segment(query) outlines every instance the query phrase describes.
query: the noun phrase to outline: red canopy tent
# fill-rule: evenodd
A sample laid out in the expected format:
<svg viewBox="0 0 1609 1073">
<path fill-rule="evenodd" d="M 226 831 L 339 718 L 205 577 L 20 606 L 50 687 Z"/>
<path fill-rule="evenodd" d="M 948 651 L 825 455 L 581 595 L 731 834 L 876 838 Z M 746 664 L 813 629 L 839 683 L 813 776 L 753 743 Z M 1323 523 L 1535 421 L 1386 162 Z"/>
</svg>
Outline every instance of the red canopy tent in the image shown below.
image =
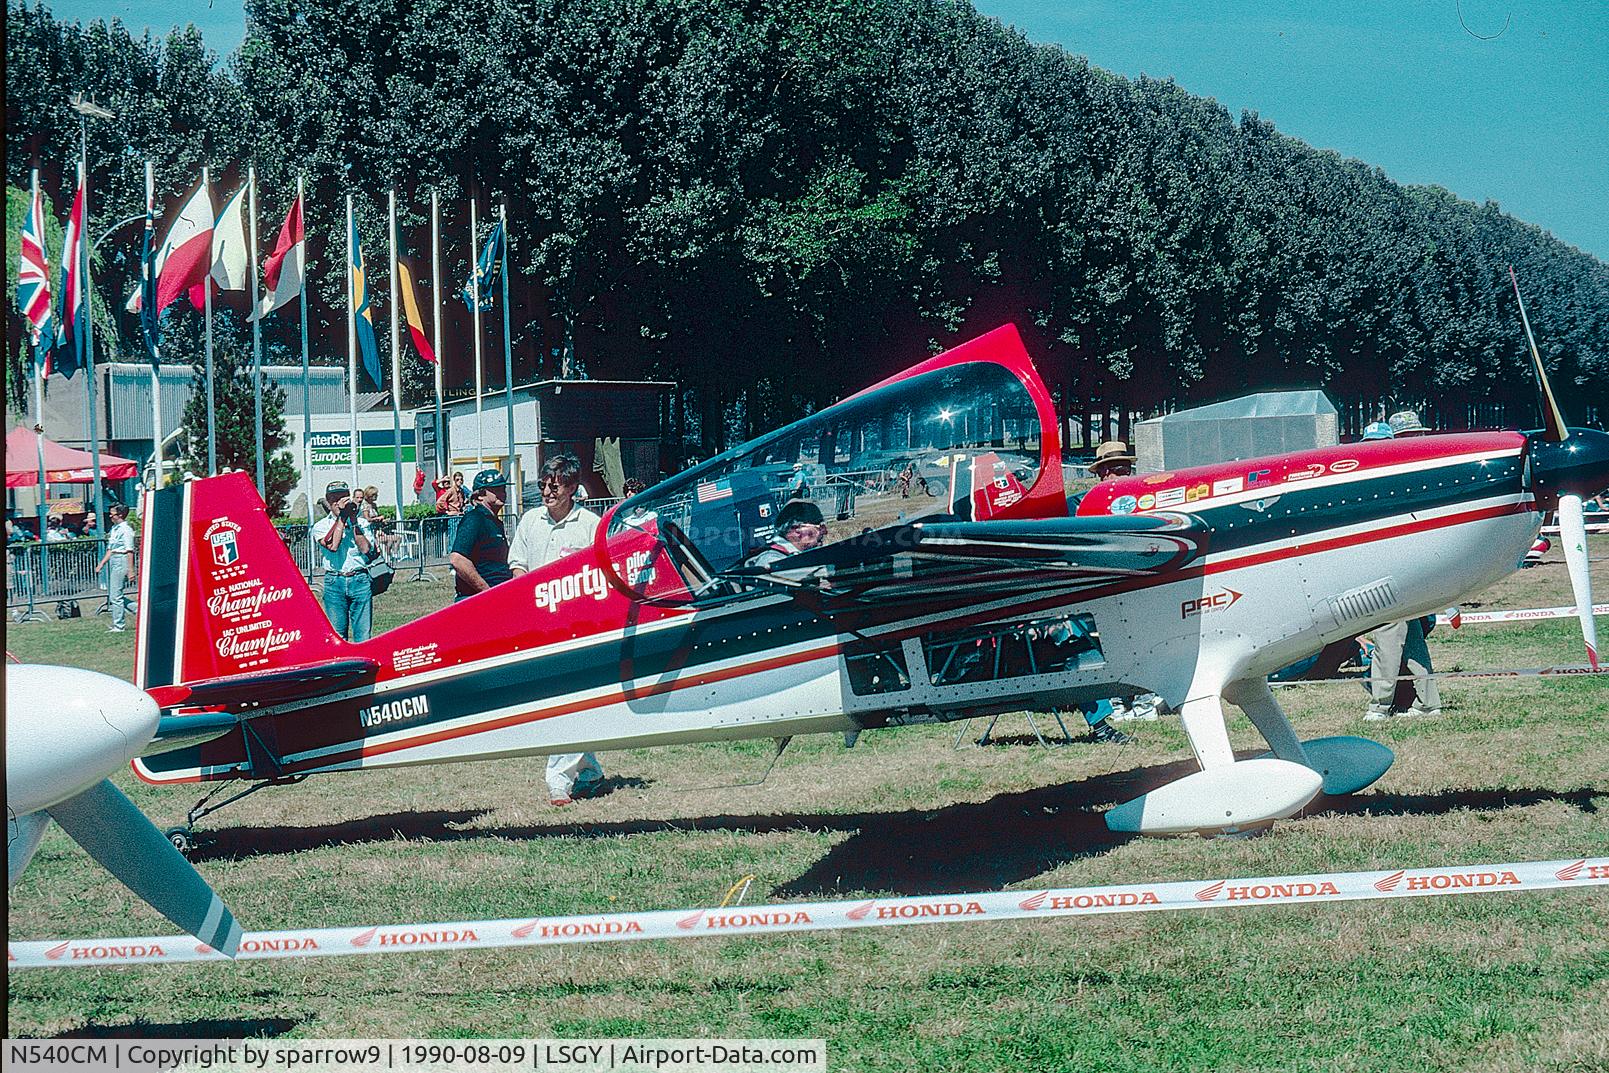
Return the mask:
<svg viewBox="0 0 1609 1073">
<path fill-rule="evenodd" d="M 6 488 L 31 487 L 38 485 L 38 457 L 36 449 L 36 435 L 32 430 L 19 426 L 9 433 L 6 440 Z M 90 453 L 61 445 L 47 438 L 44 442 L 44 457 L 47 483 L 90 483 L 92 479 L 92 457 Z M 139 465 L 135 462 L 103 451 L 100 455 L 102 479 L 115 481 L 128 479 L 137 476 Z"/>
</svg>

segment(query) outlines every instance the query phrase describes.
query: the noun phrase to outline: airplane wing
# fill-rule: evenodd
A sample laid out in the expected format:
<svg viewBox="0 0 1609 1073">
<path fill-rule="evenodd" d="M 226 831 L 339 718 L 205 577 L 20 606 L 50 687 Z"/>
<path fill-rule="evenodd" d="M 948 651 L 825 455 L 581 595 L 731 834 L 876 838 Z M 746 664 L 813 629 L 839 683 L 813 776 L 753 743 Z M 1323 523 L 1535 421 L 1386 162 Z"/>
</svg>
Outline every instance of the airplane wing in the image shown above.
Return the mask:
<svg viewBox="0 0 1609 1073">
<path fill-rule="evenodd" d="M 786 586 L 820 599 L 825 606 L 933 601 L 938 598 L 1000 596 L 1013 592 L 1078 591 L 1131 578 L 1156 576 L 1181 571 L 1203 556 L 1208 529 L 1199 519 L 1187 514 L 1152 513 L 1139 516 L 1106 516 L 978 522 L 927 521 L 887 527 L 784 558 L 764 566 L 738 566 L 721 573 L 734 581 Z"/>
</svg>

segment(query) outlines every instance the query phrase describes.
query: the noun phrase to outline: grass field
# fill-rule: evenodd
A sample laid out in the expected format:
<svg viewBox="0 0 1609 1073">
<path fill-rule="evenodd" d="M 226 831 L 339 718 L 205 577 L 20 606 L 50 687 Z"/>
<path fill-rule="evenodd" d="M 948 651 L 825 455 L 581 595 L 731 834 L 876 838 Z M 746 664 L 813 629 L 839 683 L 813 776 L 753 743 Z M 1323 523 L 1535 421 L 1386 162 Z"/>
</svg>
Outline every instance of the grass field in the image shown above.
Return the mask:
<svg viewBox="0 0 1609 1073">
<path fill-rule="evenodd" d="M 1424 866 L 1609 854 L 1609 690 L 1600 679 L 1444 682 L 1446 714 L 1439 720 L 1362 724 L 1363 692 L 1356 684 L 1308 684 L 1280 692 L 1302 736 L 1361 733 L 1389 743 L 1399 760 L 1380 783 L 1352 799 L 1324 799 L 1264 837 L 1238 841 L 1128 839 L 1106 832 L 1099 810 L 1191 768 L 1176 720 L 1131 724 L 1133 745 L 1026 746 L 1021 717 L 1000 720 L 1008 745 L 953 748 L 954 727 L 868 733 L 852 751 L 827 736 L 796 741 L 761 786 L 770 742 L 684 747 L 603 756 L 617 790 L 558 813 L 547 806 L 539 759 L 330 776 L 257 795 L 204 823 L 195 863 L 250 929 L 472 919 L 714 904 L 738 876 L 758 876 L 751 902 Z M 826 1037 L 833 1070 L 1090 1069 L 1609 1070 L 1609 898 L 1598 890 L 784 936 L 238 964 L 11 972 L 7 990 L 11 1034 L 263 1035 L 736 1036 Z M 143 935 L 173 930 L 54 829 L 11 894 L 8 929 L 14 938 Z M 1440 669 L 1518 667 L 1582 660 L 1573 621 L 1437 630 L 1430 641 Z M 25 660 L 65 662 L 127 675 L 133 642 L 95 621 L 13 626 L 7 648 Z M 1570 604 L 1563 566 L 1555 562 L 1510 578 L 1465 608 Z M 447 600 L 449 586 L 400 584 L 381 602 L 381 628 Z M 148 787 L 118 780 L 159 825 L 179 820 L 196 792 Z M 1236 748 L 1261 747 L 1249 723 L 1230 720 Z M 1597 563 L 1594 585 L 1609 595 L 1609 563 Z"/>
</svg>

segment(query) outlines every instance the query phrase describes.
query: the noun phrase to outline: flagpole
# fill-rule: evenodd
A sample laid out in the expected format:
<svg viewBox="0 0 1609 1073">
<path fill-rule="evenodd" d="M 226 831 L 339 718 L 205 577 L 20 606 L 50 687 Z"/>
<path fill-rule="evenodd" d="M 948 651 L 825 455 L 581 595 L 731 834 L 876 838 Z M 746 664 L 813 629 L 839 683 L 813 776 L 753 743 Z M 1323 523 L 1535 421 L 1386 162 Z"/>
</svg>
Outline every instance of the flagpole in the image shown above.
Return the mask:
<svg viewBox="0 0 1609 1073">
<path fill-rule="evenodd" d="M 481 347 L 481 331 L 478 253 L 478 210 L 476 198 L 471 200 L 471 232 L 470 259 L 475 368 L 477 472 L 484 467 L 483 438 L 483 377 Z"/>
<path fill-rule="evenodd" d="M 252 322 L 253 373 L 255 435 L 256 482 L 259 495 L 266 504 L 266 480 L 261 355 L 261 317 L 253 317 Z M 257 256 L 258 245 L 256 191 L 254 167 L 248 166 L 249 249 L 248 253 L 251 305 L 255 308 L 259 303 Z"/>
<path fill-rule="evenodd" d="M 508 466 L 508 479 L 514 480 L 515 437 L 514 402 L 512 386 L 511 329 L 510 322 L 508 269 L 508 255 L 509 237 L 507 224 L 505 200 L 499 207 L 499 216 L 502 233 L 501 265 L 503 318 L 503 341 L 505 361 L 505 398 L 507 410 Z"/>
<path fill-rule="evenodd" d="M 357 314 L 354 270 L 355 256 L 353 205 L 352 197 L 349 193 L 346 198 L 348 250 L 347 266 L 349 311 L 348 323 L 349 361 L 350 449 L 351 479 L 353 488 L 358 484 L 358 441 L 356 399 L 357 376 L 356 372 L 357 352 L 356 318 Z"/>
<path fill-rule="evenodd" d="M 307 296 L 308 270 L 305 255 L 306 208 L 304 199 L 304 176 L 297 175 L 297 204 L 302 222 L 303 248 L 302 283 L 300 297 L 301 318 L 302 384 L 304 407 L 304 432 L 302 443 L 306 479 L 308 490 L 306 497 L 309 527 L 314 524 L 314 509 L 313 505 L 315 488 L 311 460 L 311 444 L 310 382 Z"/>
<path fill-rule="evenodd" d="M 154 446 L 153 451 L 155 463 L 154 490 L 164 486 L 163 447 L 163 437 L 161 413 L 160 369 L 157 354 L 151 353 L 152 390 L 152 411 Z M 154 221 L 154 165 L 148 159 L 145 163 L 145 181 L 147 224 L 147 232 L 152 229 Z M 152 266 L 146 262 L 145 254 L 150 249 L 150 239 L 148 235 L 142 254 L 142 282 L 141 297 L 143 302 L 147 288 L 143 286 L 143 276 L 152 270 Z M 147 315 L 142 306 L 142 319 Z"/>
<path fill-rule="evenodd" d="M 207 404 L 208 458 L 208 476 L 216 475 L 216 425 L 214 420 L 216 411 L 215 399 L 210 260 L 209 255 L 209 269 L 202 281 L 204 296 L 204 323 L 205 381 Z M 207 193 L 207 202 L 211 205 L 209 171 L 207 166 L 203 166 L 202 184 Z"/>
<path fill-rule="evenodd" d="M 435 452 L 437 479 L 447 476 L 448 468 L 444 456 L 445 448 L 443 418 L 443 375 L 442 368 L 444 357 L 441 341 L 442 308 L 440 286 L 439 207 L 438 191 L 432 187 L 431 195 L 432 205 L 432 247 L 433 341 L 436 358 L 434 366 L 435 416 Z"/>
<path fill-rule="evenodd" d="M 90 228 L 89 193 L 87 178 L 87 139 L 81 124 L 81 156 L 78 173 L 84 196 L 82 223 L 79 239 L 83 304 L 84 344 L 89 408 L 88 423 L 92 460 L 92 480 L 96 510 L 96 523 L 91 534 L 97 538 L 104 533 L 104 492 L 99 451 L 99 436 L 94 354 L 93 315 L 88 233 Z"/>
<path fill-rule="evenodd" d="M 404 510 L 404 492 L 402 480 L 402 465 L 400 407 L 402 389 L 401 372 L 397 257 L 397 224 L 395 191 L 393 187 L 388 193 L 388 231 L 390 262 L 389 280 L 390 284 L 391 362 L 394 473 L 396 484 L 397 524 L 402 522 Z"/>
<path fill-rule="evenodd" d="M 43 542 L 46 535 L 46 519 L 47 515 L 43 399 L 43 363 L 41 349 L 45 341 L 40 333 L 33 332 L 33 359 L 38 490 L 37 509 L 38 540 Z M 40 204 L 38 169 L 32 169 L 32 199 L 29 210 L 31 215 L 35 206 Z M 45 236 L 41 220 L 40 232 L 38 238 L 40 251 L 43 257 L 45 246 Z M 47 260 L 45 264 L 45 285 L 48 289 L 49 273 Z M 44 580 L 45 590 L 48 594 L 48 575 Z M 63 294 L 62 308 L 65 313 L 66 298 Z M 45 558 L 42 546 L 40 555 L 42 564 Z"/>
</svg>

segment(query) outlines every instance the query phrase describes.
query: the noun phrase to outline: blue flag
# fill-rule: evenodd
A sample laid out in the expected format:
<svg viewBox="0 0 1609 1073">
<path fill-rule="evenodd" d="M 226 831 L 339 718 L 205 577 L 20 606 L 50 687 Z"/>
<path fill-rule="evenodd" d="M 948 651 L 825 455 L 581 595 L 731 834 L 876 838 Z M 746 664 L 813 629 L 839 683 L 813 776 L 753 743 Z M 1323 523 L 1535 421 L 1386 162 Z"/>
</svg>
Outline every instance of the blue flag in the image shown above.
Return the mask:
<svg viewBox="0 0 1609 1073">
<path fill-rule="evenodd" d="M 354 217 L 351 223 L 351 230 L 353 305 L 352 314 L 365 370 L 378 390 L 385 390 L 365 275 L 360 239 Z"/>
<path fill-rule="evenodd" d="M 494 305 L 493 296 L 503 255 L 504 235 L 502 223 L 498 222 L 489 236 L 481 252 L 474 277 L 463 286 L 462 297 L 466 305 L 472 312 L 476 311 L 475 292 L 478 281 L 479 311 L 485 311 Z"/>
<path fill-rule="evenodd" d="M 148 210 L 141 254 L 141 278 L 139 292 L 139 318 L 142 338 L 154 369 L 160 365 L 160 315 L 157 310 L 157 289 L 156 252 L 154 240 L 154 215 Z"/>
</svg>

